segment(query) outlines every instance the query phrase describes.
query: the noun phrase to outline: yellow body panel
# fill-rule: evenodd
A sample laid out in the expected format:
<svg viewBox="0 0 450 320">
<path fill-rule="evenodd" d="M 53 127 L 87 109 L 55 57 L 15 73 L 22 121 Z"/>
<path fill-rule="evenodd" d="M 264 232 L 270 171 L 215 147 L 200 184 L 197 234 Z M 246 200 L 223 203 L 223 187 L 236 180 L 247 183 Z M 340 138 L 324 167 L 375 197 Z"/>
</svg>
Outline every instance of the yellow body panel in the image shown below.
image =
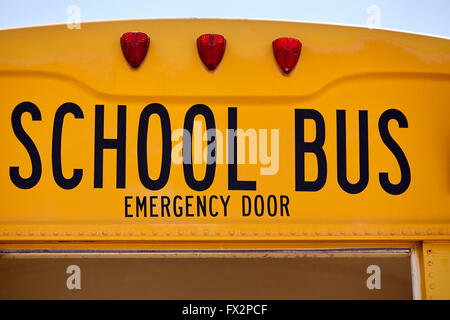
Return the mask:
<svg viewBox="0 0 450 320">
<path fill-rule="evenodd" d="M 1 122 L 2 144 L 7 152 L 1 159 L 1 173 L 3 205 L 0 238 L 5 239 L 149 239 L 329 239 L 397 239 L 448 238 L 450 233 L 448 182 L 448 144 L 450 45 L 448 40 L 378 30 L 297 23 L 219 20 L 155 20 L 111 22 L 84 24 L 82 30 L 69 30 L 64 25 L 2 31 L 0 70 L 2 115 Z M 195 192 L 186 185 L 181 164 L 172 164 L 169 181 L 161 191 L 147 191 L 139 180 L 136 148 L 139 117 L 143 108 L 150 103 L 160 103 L 168 109 L 172 130 L 183 127 L 184 116 L 191 106 L 199 103 L 206 104 L 214 113 L 216 128 L 225 132 L 227 128 L 227 107 L 237 107 L 238 128 L 279 129 L 280 143 L 279 171 L 272 175 L 260 175 L 261 164 L 239 164 L 238 179 L 257 181 L 256 191 L 228 191 L 227 164 L 218 164 L 212 186 L 203 192 Z M 317 192 L 295 192 L 294 165 L 294 108 L 317 109 L 324 118 L 326 130 L 325 150 L 328 171 L 326 185 Z M 231 195 L 227 217 L 124 218 L 124 196 L 162 195 Z M 104 151 L 104 188 L 93 187 L 94 109 L 96 104 L 105 105 L 105 138 L 115 138 L 117 134 L 117 105 L 127 105 L 126 189 L 115 188 L 116 164 L 115 151 Z M 339 187 L 336 177 L 336 112 L 339 108 L 347 111 L 347 162 L 349 181 L 358 181 L 358 110 L 368 110 L 369 142 L 369 184 L 359 194 L 349 194 Z M 11 112 L 22 101 L 32 101 L 41 111 L 42 121 L 31 121 L 29 114 L 22 116 L 23 127 L 35 142 L 42 161 L 42 176 L 37 185 L 27 191 L 16 188 L 8 175 L 10 166 L 19 166 L 23 177 L 31 172 L 29 156 L 11 129 Z M 403 150 L 411 169 L 410 187 L 400 195 L 387 194 L 379 185 L 379 172 L 388 172 L 391 182 L 400 181 L 398 162 L 381 139 L 378 130 L 378 120 L 383 112 L 391 108 L 399 109 L 407 119 L 409 128 L 399 128 L 395 120 L 389 124 L 390 133 Z M 77 103 L 84 113 L 84 119 L 65 118 L 62 144 L 63 174 L 70 177 L 75 167 L 83 169 L 82 182 L 71 191 L 60 188 L 53 179 L 51 161 L 52 125 L 56 109 L 65 102 Z M 290 217 L 241 217 L 240 206 L 242 194 L 289 196 Z M 195 39 L 206 31 L 224 34 L 228 44 L 223 60 L 215 72 L 208 72 L 199 60 Z M 148 56 L 138 70 L 131 69 L 123 57 L 119 43 L 120 36 L 131 29 L 146 32 L 152 37 Z M 286 35 L 301 39 L 303 47 L 299 63 L 289 76 L 282 76 L 274 60 L 271 45 L 273 39 Z M 161 130 L 157 120 L 151 120 L 150 139 L 150 175 L 156 177 L 159 172 L 161 153 Z M 311 180 L 318 174 L 314 156 L 306 155 L 306 177 Z M 314 139 L 314 126 L 305 126 L 306 139 Z M 195 174 L 200 180 L 205 167 L 197 164 Z"/>
<path fill-rule="evenodd" d="M 393 246 L 420 246 L 420 241 L 450 241 L 449 155 L 450 40 L 396 32 L 350 27 L 290 22 L 200 19 L 168 19 L 85 23 L 80 30 L 70 30 L 64 25 L 0 31 L 0 131 L 3 154 L 0 161 L 0 177 L 2 192 L 2 211 L 0 215 L 0 244 L 2 248 L 35 247 L 120 248 L 251 248 Z M 238 164 L 238 179 L 256 181 L 256 191 L 228 190 L 228 164 L 217 164 L 213 183 L 206 191 L 193 191 L 185 181 L 182 164 L 172 163 L 168 183 L 159 191 L 148 190 L 141 183 L 138 172 L 137 157 L 138 126 L 142 110 L 151 103 L 161 103 L 169 113 L 172 131 L 183 127 L 185 116 L 191 106 L 202 103 L 211 109 L 217 129 L 224 133 L 228 127 L 228 108 L 236 108 L 238 128 L 279 130 L 279 168 L 275 174 L 262 175 L 265 164 Z M 323 148 L 327 159 L 327 177 L 325 185 L 318 192 L 295 191 L 295 109 L 315 109 L 324 117 L 326 137 Z M 227 215 L 191 217 L 124 217 L 125 196 L 162 196 L 230 196 Z M 116 150 L 104 151 L 103 188 L 94 188 L 95 105 L 105 106 L 105 138 L 116 138 L 118 105 L 126 105 L 126 188 L 116 188 Z M 341 189 L 337 179 L 337 110 L 346 110 L 348 180 L 353 183 L 359 180 L 359 134 L 358 111 L 368 110 L 369 183 L 360 193 L 351 194 Z M 29 176 L 32 170 L 29 155 L 13 132 L 11 121 L 13 109 L 23 101 L 33 102 L 39 109 L 43 120 L 33 122 L 29 113 L 22 117 L 23 127 L 37 146 L 42 164 L 42 174 L 38 183 L 30 189 L 20 189 L 11 182 L 9 167 L 19 166 L 21 176 Z M 380 136 L 379 121 L 382 114 L 388 109 L 397 109 L 407 118 L 408 126 L 402 129 L 394 119 L 389 124 L 389 132 L 404 153 L 412 175 L 409 187 L 399 195 L 388 194 L 380 185 L 379 174 L 386 171 L 392 184 L 401 180 L 399 164 Z M 84 119 L 65 116 L 62 138 L 62 169 L 65 176 L 70 177 L 76 167 L 84 171 L 80 184 L 71 190 L 64 190 L 55 183 L 52 170 L 52 130 L 56 110 L 66 102 L 75 103 L 82 109 Z M 242 216 L 241 205 L 242 195 L 267 197 L 271 195 L 289 197 L 289 216 Z M 203 33 L 220 33 L 228 40 L 224 56 L 215 72 L 206 71 L 197 53 L 196 38 Z M 122 33 L 141 30 L 150 36 L 150 47 L 146 58 L 137 70 L 131 69 L 123 57 L 119 40 Z M 273 55 L 272 40 L 285 36 L 299 38 L 303 45 L 299 62 L 289 76 L 281 74 Z M 151 116 L 149 133 L 149 171 L 152 178 L 158 177 L 161 163 L 161 129 L 158 118 Z M 439 280 L 443 285 L 430 294 L 427 275 L 426 297 L 449 298 L 448 276 Z M 318 173 L 315 156 L 308 154 L 305 159 L 307 179 L 314 180 Z M 305 122 L 305 140 L 315 140 L 315 125 Z M 200 180 L 204 175 L 205 165 L 194 165 L 194 175 Z M 449 266 L 439 261 L 440 275 Z M 76 241 L 57 245 L 47 241 Z"/>
<path fill-rule="evenodd" d="M 424 242 L 423 245 L 424 269 L 424 277 L 425 281 L 424 285 L 426 294 L 426 299 L 433 300 L 441 300 L 443 299 L 450 300 L 450 242 Z"/>
</svg>

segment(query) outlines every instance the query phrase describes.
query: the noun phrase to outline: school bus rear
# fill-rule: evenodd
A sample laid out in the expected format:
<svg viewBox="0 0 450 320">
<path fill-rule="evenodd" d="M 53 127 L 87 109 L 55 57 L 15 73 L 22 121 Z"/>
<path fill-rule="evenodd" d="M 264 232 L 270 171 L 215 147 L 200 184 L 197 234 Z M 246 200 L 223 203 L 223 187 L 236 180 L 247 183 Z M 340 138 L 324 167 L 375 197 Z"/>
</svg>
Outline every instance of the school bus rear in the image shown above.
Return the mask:
<svg viewBox="0 0 450 320">
<path fill-rule="evenodd" d="M 3 150 L 1 159 L 2 207 L 0 218 L 0 295 L 1 299 L 92 298 L 183 299 L 450 299 L 449 136 L 450 40 L 397 32 L 352 27 L 292 22 L 201 19 L 167 19 L 84 23 L 79 30 L 60 25 L 0 31 L 0 126 Z"/>
</svg>

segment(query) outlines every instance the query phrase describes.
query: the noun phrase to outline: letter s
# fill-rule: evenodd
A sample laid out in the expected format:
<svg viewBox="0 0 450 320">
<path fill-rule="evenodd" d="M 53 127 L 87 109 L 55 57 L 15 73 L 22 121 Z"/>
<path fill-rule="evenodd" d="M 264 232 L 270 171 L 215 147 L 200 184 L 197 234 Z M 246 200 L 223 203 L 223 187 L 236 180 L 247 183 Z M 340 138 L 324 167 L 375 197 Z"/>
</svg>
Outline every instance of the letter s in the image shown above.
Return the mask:
<svg viewBox="0 0 450 320">
<path fill-rule="evenodd" d="M 379 174 L 379 180 L 383 189 L 387 192 L 394 195 L 398 195 L 406 191 L 410 185 L 411 175 L 409 164 L 403 151 L 389 133 L 388 123 L 391 119 L 395 119 L 398 123 L 400 128 L 407 128 L 408 124 L 407 120 L 403 113 L 396 109 L 389 109 L 382 114 L 379 120 L 379 129 L 380 135 L 384 143 L 394 155 L 397 160 L 400 167 L 401 175 L 401 181 L 397 184 L 393 184 L 389 181 L 388 174 L 389 173 L 383 172 Z"/>
<path fill-rule="evenodd" d="M 26 178 L 22 178 L 19 173 L 19 167 L 15 166 L 10 167 L 10 176 L 11 180 L 18 188 L 25 189 L 29 189 L 35 186 L 39 181 L 41 176 L 42 170 L 41 160 L 37 149 L 34 143 L 28 134 L 24 130 L 21 121 L 22 115 L 27 112 L 31 114 L 33 121 L 41 120 L 41 115 L 40 111 L 36 105 L 30 102 L 23 102 L 17 105 L 12 114 L 11 120 L 14 133 L 18 139 L 28 151 L 32 165 L 32 172 L 30 177 Z"/>
</svg>

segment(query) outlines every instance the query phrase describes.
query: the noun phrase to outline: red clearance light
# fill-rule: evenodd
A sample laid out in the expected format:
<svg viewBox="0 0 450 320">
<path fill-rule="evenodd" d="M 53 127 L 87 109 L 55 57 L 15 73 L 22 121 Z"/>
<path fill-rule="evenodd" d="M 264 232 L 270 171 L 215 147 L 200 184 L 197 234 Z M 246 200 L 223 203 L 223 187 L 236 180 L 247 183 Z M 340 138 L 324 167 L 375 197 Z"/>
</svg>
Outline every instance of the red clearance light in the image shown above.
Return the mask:
<svg viewBox="0 0 450 320">
<path fill-rule="evenodd" d="M 275 58 L 279 66 L 284 74 L 289 74 L 297 63 L 300 55 L 302 46 L 301 42 L 297 39 L 284 37 L 285 38 L 279 38 L 274 40 L 272 44 Z"/>
<path fill-rule="evenodd" d="M 121 47 L 124 55 L 126 59 L 132 68 L 138 68 L 144 59 L 147 53 L 149 47 L 150 39 L 148 35 L 142 32 L 127 32 L 122 35 L 121 40 Z"/>
<path fill-rule="evenodd" d="M 218 65 L 223 57 L 226 45 L 226 40 L 222 35 L 214 34 L 204 34 L 199 36 L 197 40 L 197 46 L 200 58 L 207 68 L 207 69 L 211 71 L 215 69 Z"/>
</svg>

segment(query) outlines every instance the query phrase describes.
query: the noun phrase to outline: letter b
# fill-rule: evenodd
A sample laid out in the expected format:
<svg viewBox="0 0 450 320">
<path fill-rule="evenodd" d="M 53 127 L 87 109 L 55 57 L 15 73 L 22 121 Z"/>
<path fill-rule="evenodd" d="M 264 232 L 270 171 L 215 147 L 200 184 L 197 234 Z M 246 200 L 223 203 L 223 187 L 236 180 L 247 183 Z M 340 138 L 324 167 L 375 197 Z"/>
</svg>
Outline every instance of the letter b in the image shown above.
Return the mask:
<svg viewBox="0 0 450 320">
<path fill-rule="evenodd" d="M 295 179 L 296 191 L 318 191 L 324 186 L 327 176 L 327 165 L 325 153 L 323 147 L 325 140 L 325 125 L 323 117 L 318 111 L 311 109 L 295 109 Z M 317 157 L 318 175 L 315 181 L 306 181 L 305 176 L 305 153 L 312 153 Z M 305 124 L 304 126 L 305 119 L 310 119 L 314 121 L 316 126 L 316 137 L 314 141 L 310 142 L 305 142 Z"/>
</svg>

